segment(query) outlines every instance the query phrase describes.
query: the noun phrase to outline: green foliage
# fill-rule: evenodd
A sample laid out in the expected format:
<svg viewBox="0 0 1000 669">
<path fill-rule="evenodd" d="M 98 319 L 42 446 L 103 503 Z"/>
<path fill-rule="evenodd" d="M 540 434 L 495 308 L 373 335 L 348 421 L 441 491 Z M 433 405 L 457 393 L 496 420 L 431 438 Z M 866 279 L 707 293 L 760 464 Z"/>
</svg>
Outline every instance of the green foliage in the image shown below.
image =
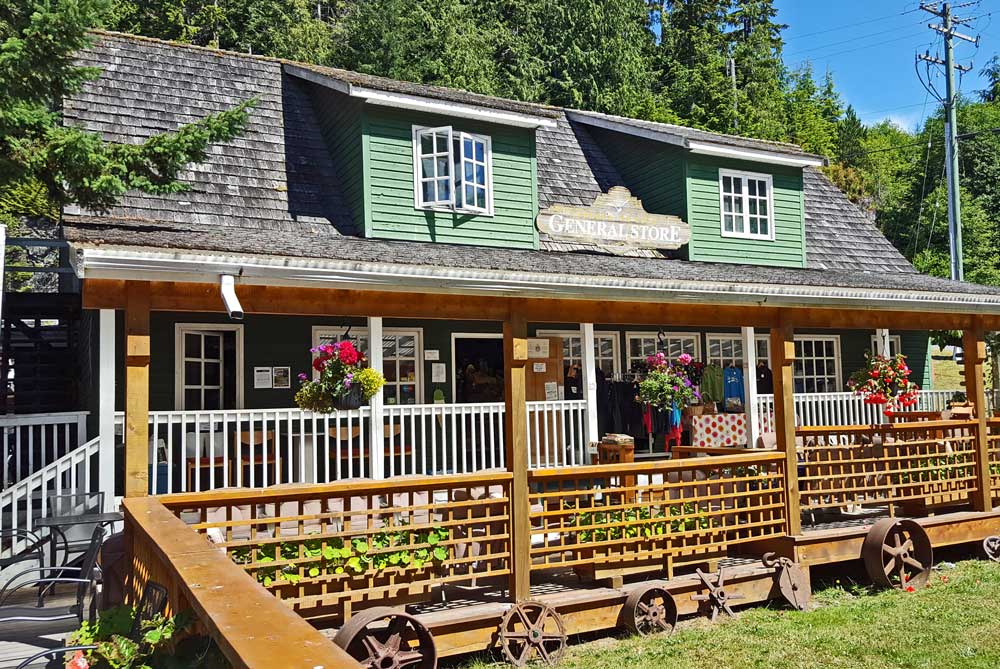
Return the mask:
<svg viewBox="0 0 1000 669">
<path fill-rule="evenodd" d="M 102 612 L 94 623 L 85 621 L 79 629 L 71 634 L 68 645 L 96 645 L 97 649 L 86 654 L 91 669 L 149 669 L 150 664 L 163 657 L 165 648 L 178 632 L 190 625 L 192 618 L 187 612 L 170 618 L 159 614 L 142 622 L 140 630 L 141 636 L 139 642 L 128 637 L 136 613 L 132 607 L 120 606 Z"/>
<path fill-rule="evenodd" d="M 128 190 L 137 189 L 151 193 L 174 193 L 187 188 L 176 177 L 189 164 L 204 161 L 208 145 L 229 140 L 243 132 L 253 100 L 248 100 L 232 110 L 210 115 L 170 133 L 155 136 L 138 145 L 105 142 L 99 134 L 63 124 L 59 112 L 63 100 L 81 90 L 85 83 L 99 76 L 98 69 L 79 66 L 74 60 L 74 53 L 92 43 L 87 29 L 98 25 L 109 4 L 106 0 L 4 0 L 0 7 L 0 89 L 5 93 L 0 99 L 0 193 L 25 182 L 42 184 L 53 207 L 72 202 L 94 211 L 106 211 Z"/>
<path fill-rule="evenodd" d="M 286 541 L 257 548 L 241 548 L 231 551 L 231 557 L 237 564 L 246 565 L 254 564 L 252 571 L 258 581 L 267 586 L 282 582 L 297 584 L 303 577 L 314 578 L 327 575 L 380 573 L 390 568 L 420 570 L 443 562 L 451 556 L 450 548 L 442 544 L 450 538 L 449 529 L 440 527 L 416 531 L 400 526 L 373 534 L 345 540 L 340 538 L 327 540 L 312 538 Z M 270 567 L 268 563 L 281 563 Z"/>
</svg>

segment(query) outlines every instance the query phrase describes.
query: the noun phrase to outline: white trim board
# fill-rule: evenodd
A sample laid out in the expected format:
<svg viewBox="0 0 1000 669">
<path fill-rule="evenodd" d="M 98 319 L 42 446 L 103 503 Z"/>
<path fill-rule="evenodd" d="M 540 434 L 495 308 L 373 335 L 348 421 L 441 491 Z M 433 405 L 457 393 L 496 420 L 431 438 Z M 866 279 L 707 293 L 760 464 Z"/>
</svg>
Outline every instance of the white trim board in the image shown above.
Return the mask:
<svg viewBox="0 0 1000 669">
<path fill-rule="evenodd" d="M 307 68 L 290 64 L 284 64 L 285 71 L 294 76 L 363 100 L 367 103 L 379 106 L 390 107 L 476 120 L 525 128 L 556 127 L 557 119 L 544 116 L 537 116 L 524 113 L 490 108 L 472 104 L 441 100 L 403 93 L 384 91 L 352 84 Z"/>
</svg>

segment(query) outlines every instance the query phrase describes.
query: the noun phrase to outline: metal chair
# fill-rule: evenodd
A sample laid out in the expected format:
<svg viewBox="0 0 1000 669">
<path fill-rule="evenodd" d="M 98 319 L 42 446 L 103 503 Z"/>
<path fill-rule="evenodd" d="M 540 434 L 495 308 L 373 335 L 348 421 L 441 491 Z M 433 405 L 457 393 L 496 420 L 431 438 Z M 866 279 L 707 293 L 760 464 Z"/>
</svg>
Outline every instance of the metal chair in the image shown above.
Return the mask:
<svg viewBox="0 0 1000 669">
<path fill-rule="evenodd" d="M 0 557 L 0 575 L 5 570 L 23 562 L 36 562 L 38 567 L 44 567 L 44 541 L 41 536 L 34 531 L 22 528 L 0 529 L 0 548 L 6 545 L 10 548 L 12 554 L 7 557 Z M 20 551 L 16 552 L 12 551 L 18 541 L 23 541 L 26 546 Z"/>
<path fill-rule="evenodd" d="M 93 530 L 90 543 L 85 553 L 81 567 L 45 567 L 20 571 L 0 588 L 0 631 L 23 634 L 27 627 L 34 632 L 37 627 L 46 627 L 44 634 L 62 631 L 71 631 L 81 625 L 86 615 L 88 620 L 93 620 L 97 610 L 101 577 L 97 562 L 103 541 L 103 529 L 98 527 Z M 71 604 L 45 605 L 45 599 L 52 586 L 60 583 L 76 585 L 76 598 Z M 9 603 L 15 593 L 33 586 L 41 586 L 37 606 L 28 606 Z M 22 578 L 31 574 L 39 574 L 40 578 Z M 90 602 L 89 612 L 84 606 L 89 598 Z M 66 576 L 65 573 L 76 573 L 76 576 Z M 25 625 L 14 626 L 19 622 Z M 53 573 L 57 575 L 45 576 Z"/>
<path fill-rule="evenodd" d="M 139 604 L 136 608 L 135 614 L 128 638 L 138 643 L 143 639 L 142 627 L 143 623 L 164 612 L 167 605 L 167 592 L 165 588 L 157 583 L 150 581 L 145 585 Z M 33 666 L 40 667 L 52 664 L 61 668 L 65 666 L 67 654 L 73 654 L 77 651 L 87 651 L 96 649 L 97 645 L 81 645 L 48 649 L 22 660 L 16 669 L 28 669 Z M 43 664 L 39 664 L 43 660 L 48 660 Z"/>
<path fill-rule="evenodd" d="M 66 494 L 50 495 L 48 503 L 48 517 L 74 516 L 103 513 L 105 509 L 105 492 L 79 492 Z M 89 546 L 92 530 L 92 524 L 82 523 L 71 527 L 54 530 L 58 533 L 64 556 L 56 562 L 71 563 L 71 557 L 84 551 Z"/>
</svg>

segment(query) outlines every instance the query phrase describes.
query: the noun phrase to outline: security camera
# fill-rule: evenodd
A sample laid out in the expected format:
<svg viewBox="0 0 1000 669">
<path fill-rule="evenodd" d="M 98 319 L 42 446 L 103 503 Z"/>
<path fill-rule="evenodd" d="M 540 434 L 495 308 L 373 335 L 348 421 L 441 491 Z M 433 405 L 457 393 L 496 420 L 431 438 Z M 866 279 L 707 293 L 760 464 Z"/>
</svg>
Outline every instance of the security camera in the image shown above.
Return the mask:
<svg viewBox="0 0 1000 669">
<path fill-rule="evenodd" d="M 244 311 L 235 291 L 235 279 L 233 275 L 227 274 L 221 275 L 221 295 L 229 317 L 234 320 L 242 320 L 244 316 Z"/>
</svg>

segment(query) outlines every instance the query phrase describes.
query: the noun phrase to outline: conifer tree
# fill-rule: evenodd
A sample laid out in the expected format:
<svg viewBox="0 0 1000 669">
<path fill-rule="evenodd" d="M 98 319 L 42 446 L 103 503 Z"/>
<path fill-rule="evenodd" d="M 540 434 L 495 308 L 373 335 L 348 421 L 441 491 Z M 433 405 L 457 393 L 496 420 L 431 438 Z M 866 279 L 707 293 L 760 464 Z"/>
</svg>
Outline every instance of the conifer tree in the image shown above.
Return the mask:
<svg viewBox="0 0 1000 669">
<path fill-rule="evenodd" d="M 728 17 L 730 48 L 736 71 L 737 83 L 739 134 L 765 139 L 780 140 L 785 138 L 785 93 L 783 85 L 784 69 L 782 58 L 783 40 L 780 32 L 788 27 L 776 21 L 777 13 L 773 0 L 736 0 Z"/>
</svg>

